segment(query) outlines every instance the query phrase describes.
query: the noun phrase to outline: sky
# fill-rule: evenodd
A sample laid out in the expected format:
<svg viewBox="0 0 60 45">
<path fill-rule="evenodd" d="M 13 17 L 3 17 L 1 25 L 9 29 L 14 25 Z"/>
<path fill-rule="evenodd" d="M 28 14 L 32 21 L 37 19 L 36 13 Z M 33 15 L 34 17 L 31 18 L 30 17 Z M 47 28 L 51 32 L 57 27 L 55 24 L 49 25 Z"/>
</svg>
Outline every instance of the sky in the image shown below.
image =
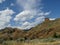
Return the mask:
<svg viewBox="0 0 60 45">
<path fill-rule="evenodd" d="M 55 20 L 56 18 L 60 18 L 60 9 L 59 11 L 60 7 L 60 0 L 0 0 L 0 29 L 2 29 L 6 27 L 9 27 L 23 29 L 29 29 L 36 26 L 37 25 L 43 22 L 45 18 L 50 18 L 50 20 Z"/>
</svg>

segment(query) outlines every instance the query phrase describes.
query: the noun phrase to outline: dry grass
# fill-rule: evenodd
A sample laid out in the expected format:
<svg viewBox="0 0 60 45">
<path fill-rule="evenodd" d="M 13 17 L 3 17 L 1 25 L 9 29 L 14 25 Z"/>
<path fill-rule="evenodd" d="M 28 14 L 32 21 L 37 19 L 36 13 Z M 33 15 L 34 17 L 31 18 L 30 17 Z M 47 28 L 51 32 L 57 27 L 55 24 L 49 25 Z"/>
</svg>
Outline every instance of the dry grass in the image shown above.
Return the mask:
<svg viewBox="0 0 60 45">
<path fill-rule="evenodd" d="M 7 41 L 1 45 L 60 45 L 60 41 L 52 42 L 43 42 L 45 43 L 41 42 L 35 42 L 37 41 L 33 42 L 23 42 L 11 41 Z"/>
</svg>

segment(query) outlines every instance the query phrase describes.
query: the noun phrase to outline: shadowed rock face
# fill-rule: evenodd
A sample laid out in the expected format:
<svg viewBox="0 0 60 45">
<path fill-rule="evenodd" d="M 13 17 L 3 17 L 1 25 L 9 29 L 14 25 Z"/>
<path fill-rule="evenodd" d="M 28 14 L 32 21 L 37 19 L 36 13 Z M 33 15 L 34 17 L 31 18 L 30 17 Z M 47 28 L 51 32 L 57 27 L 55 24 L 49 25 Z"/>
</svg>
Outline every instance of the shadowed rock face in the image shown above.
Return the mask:
<svg viewBox="0 0 60 45">
<path fill-rule="evenodd" d="M 28 30 L 27 31 L 16 28 L 7 27 L 3 29 L 0 30 L 0 39 L 9 40 L 15 40 L 20 38 L 29 39 L 44 38 L 52 37 L 56 34 L 60 36 L 60 19 L 55 19 L 57 20 L 49 21 L 44 21 L 44 22 L 40 24 L 35 27 L 32 28 Z M 47 20 L 48 20 L 48 19 L 47 18 Z"/>
<path fill-rule="evenodd" d="M 50 21 L 49 18 L 45 18 L 45 21 Z"/>
</svg>

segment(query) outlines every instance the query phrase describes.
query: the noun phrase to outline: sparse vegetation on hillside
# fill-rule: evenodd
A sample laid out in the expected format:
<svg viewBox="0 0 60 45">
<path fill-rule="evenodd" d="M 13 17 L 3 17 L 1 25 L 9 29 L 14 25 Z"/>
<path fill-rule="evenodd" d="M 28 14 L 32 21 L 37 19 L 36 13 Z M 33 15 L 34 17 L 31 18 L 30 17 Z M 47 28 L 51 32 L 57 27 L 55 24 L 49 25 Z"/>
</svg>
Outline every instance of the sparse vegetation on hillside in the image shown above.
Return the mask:
<svg viewBox="0 0 60 45">
<path fill-rule="evenodd" d="M 25 31 L 26 30 L 20 30 L 22 29 L 8 27 L 4 29 L 1 29 L 0 32 L 0 43 L 3 43 L 3 45 L 5 41 L 19 41 L 17 42 L 25 41 L 23 42 L 32 40 L 36 39 L 40 39 L 40 42 L 42 38 L 44 42 L 45 41 L 52 41 L 50 42 L 56 41 L 52 39 L 56 38 L 56 40 L 59 39 L 60 41 L 60 19 L 57 19 L 52 21 L 51 20 L 45 21 L 42 23 L 38 25 L 37 26 Z M 46 40 L 46 38 L 47 38 L 47 39 Z"/>
</svg>

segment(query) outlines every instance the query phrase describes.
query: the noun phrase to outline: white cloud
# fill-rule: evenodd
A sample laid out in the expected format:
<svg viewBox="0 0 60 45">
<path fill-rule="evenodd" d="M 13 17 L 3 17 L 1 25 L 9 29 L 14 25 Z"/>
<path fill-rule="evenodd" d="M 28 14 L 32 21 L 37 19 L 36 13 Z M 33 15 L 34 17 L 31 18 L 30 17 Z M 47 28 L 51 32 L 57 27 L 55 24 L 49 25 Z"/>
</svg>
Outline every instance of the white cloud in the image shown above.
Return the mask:
<svg viewBox="0 0 60 45">
<path fill-rule="evenodd" d="M 11 15 L 14 14 L 14 11 L 8 8 L 7 9 L 0 11 L 0 29 L 4 28 L 8 26 L 11 19 L 12 18 Z"/>
<path fill-rule="evenodd" d="M 52 12 L 46 12 L 45 15 L 48 15 Z"/>
<path fill-rule="evenodd" d="M 24 21 L 31 19 L 35 16 L 36 16 L 36 13 L 38 12 L 31 10 L 25 10 L 23 11 L 16 15 L 17 16 L 13 19 L 17 21 L 19 21 L 17 20 Z"/>
<path fill-rule="evenodd" d="M 14 3 L 11 3 L 10 6 L 14 6 Z"/>
<path fill-rule="evenodd" d="M 26 10 L 32 9 L 36 8 L 36 7 L 41 5 L 40 2 L 41 4 L 41 0 L 17 0 L 17 3 L 20 7 L 21 5 L 23 9 Z M 38 2 L 39 2 L 39 3 L 38 4 Z"/>
<path fill-rule="evenodd" d="M 45 16 L 49 15 L 51 12 L 45 12 L 40 9 L 42 9 L 41 6 L 41 0 L 16 0 L 17 4 L 23 8 L 23 12 L 22 10 L 19 14 L 16 15 L 14 19 L 12 19 L 12 16 L 15 12 L 12 10 L 8 8 L 4 10 L 0 11 L 0 29 L 7 27 L 10 27 L 24 29 L 31 29 L 29 28 L 34 27 L 40 23 L 44 21 Z M 12 26 L 12 24 L 10 24 L 11 20 L 11 19 L 15 21 L 14 24 L 16 24 Z M 6 0 L 0 0 L 0 4 L 1 3 Z M 12 2 L 10 6 L 14 6 L 14 4 Z"/>
<path fill-rule="evenodd" d="M 29 28 L 34 27 L 39 24 L 43 21 L 44 21 L 44 16 L 40 17 L 39 17 L 34 20 L 34 22 L 30 22 L 26 21 L 23 23 L 22 22 L 22 26 L 18 27 L 20 26 L 16 26 L 17 28 L 24 29 L 31 29 Z"/>
<path fill-rule="evenodd" d="M 6 0 L 0 0 L 0 3 L 4 2 Z"/>
<path fill-rule="evenodd" d="M 27 9 L 29 9 L 26 7 L 30 7 L 27 3 L 26 5 L 27 0 L 17 0 L 17 4 L 20 6 L 22 6 L 22 8 Z M 23 3 L 22 4 L 22 2 L 23 2 Z"/>
<path fill-rule="evenodd" d="M 26 10 L 21 12 L 22 12 L 16 15 L 16 17 L 14 19 L 16 21 L 16 24 L 18 22 L 18 23 L 21 23 L 21 26 L 16 26 L 18 28 L 20 27 L 20 29 L 30 29 L 31 27 L 34 27 L 45 20 L 44 19 L 47 14 L 43 13 L 42 12 L 38 13 L 36 11 Z M 46 12 L 46 13 L 49 13 L 49 12 Z M 33 20 L 33 19 L 35 19 Z M 42 13 L 42 14 L 41 13 Z M 31 22 L 30 22 L 31 21 Z M 21 23 L 22 22 L 22 23 Z"/>
<path fill-rule="evenodd" d="M 45 12 L 40 9 L 41 8 L 40 4 L 41 6 L 41 0 L 17 0 L 18 5 L 21 6 L 22 6 L 23 10 L 23 11 L 16 15 L 16 17 L 14 19 L 15 22 L 19 24 L 20 23 L 22 25 L 18 26 L 20 25 L 17 26 L 13 26 L 21 29 L 31 29 L 29 28 L 34 27 L 40 23 L 44 21 L 45 16 L 49 15 L 51 13 L 49 12 Z M 37 8 L 38 7 L 40 8 Z"/>
<path fill-rule="evenodd" d="M 55 20 L 57 18 L 51 18 L 48 20 Z"/>
</svg>

